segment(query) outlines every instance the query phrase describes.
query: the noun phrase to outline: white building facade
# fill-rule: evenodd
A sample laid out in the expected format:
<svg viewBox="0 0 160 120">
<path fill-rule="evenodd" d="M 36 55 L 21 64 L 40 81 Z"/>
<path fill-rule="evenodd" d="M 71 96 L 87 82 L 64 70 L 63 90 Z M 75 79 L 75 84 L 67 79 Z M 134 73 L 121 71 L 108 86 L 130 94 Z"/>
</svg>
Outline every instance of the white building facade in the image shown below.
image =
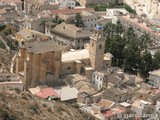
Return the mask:
<svg viewBox="0 0 160 120">
<path fill-rule="evenodd" d="M 97 20 L 96 16 L 88 12 L 84 11 L 82 11 L 81 16 L 82 14 L 82 18 L 84 25 L 84 29 L 88 29 L 87 30 L 93 31 L 93 30 L 97 25 Z"/>
<path fill-rule="evenodd" d="M 157 70 L 149 72 L 149 83 L 155 87 L 159 89 L 160 89 L 160 69 Z"/>
<path fill-rule="evenodd" d="M 92 78 L 92 84 L 94 87 L 95 88 L 98 90 L 99 90 L 103 87 L 104 81 L 104 74 L 96 71 L 94 73 L 93 71 Z"/>
<path fill-rule="evenodd" d="M 75 0 L 58 0 L 59 6 L 60 9 L 71 8 L 71 9 L 75 8 L 76 4 Z"/>
<path fill-rule="evenodd" d="M 156 105 L 156 112 L 160 113 L 160 100 L 157 100 Z"/>
</svg>

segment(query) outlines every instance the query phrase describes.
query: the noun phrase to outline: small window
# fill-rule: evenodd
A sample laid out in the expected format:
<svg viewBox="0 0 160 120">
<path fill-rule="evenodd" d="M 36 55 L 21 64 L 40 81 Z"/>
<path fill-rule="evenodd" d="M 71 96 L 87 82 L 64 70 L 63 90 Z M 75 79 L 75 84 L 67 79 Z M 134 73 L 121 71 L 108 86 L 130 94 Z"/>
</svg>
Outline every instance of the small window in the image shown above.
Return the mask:
<svg viewBox="0 0 160 120">
<path fill-rule="evenodd" d="M 94 47 L 94 43 L 92 43 L 92 47 Z"/>
<path fill-rule="evenodd" d="M 94 77 L 95 79 L 95 74 Z"/>
<path fill-rule="evenodd" d="M 101 49 L 101 45 L 99 45 L 99 49 Z"/>
<path fill-rule="evenodd" d="M 93 84 L 95 84 L 95 81 L 93 81 Z"/>
<path fill-rule="evenodd" d="M 108 66 L 108 64 L 105 65 Z"/>
<path fill-rule="evenodd" d="M 99 78 L 97 75 L 97 80 Z"/>
<path fill-rule="evenodd" d="M 78 40 L 78 44 L 80 41 L 81 40 Z"/>
<path fill-rule="evenodd" d="M 68 67 L 67 70 L 70 70 L 72 68 Z"/>
</svg>

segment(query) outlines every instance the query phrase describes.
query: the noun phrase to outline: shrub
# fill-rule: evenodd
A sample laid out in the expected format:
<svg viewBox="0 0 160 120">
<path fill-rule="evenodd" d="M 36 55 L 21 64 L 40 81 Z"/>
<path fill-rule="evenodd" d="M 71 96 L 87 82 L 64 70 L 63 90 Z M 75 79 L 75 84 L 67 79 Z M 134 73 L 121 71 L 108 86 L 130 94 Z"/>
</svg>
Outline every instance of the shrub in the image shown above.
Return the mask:
<svg viewBox="0 0 160 120">
<path fill-rule="evenodd" d="M 47 107 L 47 104 L 43 103 L 45 104 L 42 104 L 43 107 Z"/>
</svg>

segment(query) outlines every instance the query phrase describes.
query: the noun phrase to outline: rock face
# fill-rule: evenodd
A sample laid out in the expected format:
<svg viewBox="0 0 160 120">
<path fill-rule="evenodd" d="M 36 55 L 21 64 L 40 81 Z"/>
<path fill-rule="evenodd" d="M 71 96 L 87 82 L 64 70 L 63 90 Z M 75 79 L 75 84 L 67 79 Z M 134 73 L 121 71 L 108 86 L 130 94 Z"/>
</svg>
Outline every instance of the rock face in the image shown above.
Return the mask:
<svg viewBox="0 0 160 120">
<path fill-rule="evenodd" d="M 6 50 L 0 49 L 0 73 L 7 73 L 10 71 L 11 59 L 12 61 L 13 54 L 9 54 Z"/>
<path fill-rule="evenodd" d="M 82 120 L 86 119 L 84 118 L 83 117 L 78 110 L 78 109 L 71 107 L 70 105 L 58 102 L 50 101 L 42 99 L 37 98 L 29 94 L 24 92 L 20 92 L 18 89 L 12 90 L 8 89 L 6 90 L 2 89 L 4 90 L 0 90 L 0 120 Z"/>
</svg>

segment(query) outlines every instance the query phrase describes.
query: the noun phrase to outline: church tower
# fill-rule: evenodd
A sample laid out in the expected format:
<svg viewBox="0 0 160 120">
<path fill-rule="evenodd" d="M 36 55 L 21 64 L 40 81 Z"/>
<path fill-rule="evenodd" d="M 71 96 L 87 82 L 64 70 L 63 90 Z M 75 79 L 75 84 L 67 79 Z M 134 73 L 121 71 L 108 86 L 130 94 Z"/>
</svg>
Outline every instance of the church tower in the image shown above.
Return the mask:
<svg viewBox="0 0 160 120">
<path fill-rule="evenodd" d="M 101 68 L 103 67 L 104 51 L 105 46 L 105 42 L 103 34 L 103 30 L 102 26 L 97 26 L 94 31 L 95 32 L 91 35 L 90 39 L 89 52 L 89 56 L 91 64 L 91 68 L 92 67 L 95 69 Z"/>
</svg>

